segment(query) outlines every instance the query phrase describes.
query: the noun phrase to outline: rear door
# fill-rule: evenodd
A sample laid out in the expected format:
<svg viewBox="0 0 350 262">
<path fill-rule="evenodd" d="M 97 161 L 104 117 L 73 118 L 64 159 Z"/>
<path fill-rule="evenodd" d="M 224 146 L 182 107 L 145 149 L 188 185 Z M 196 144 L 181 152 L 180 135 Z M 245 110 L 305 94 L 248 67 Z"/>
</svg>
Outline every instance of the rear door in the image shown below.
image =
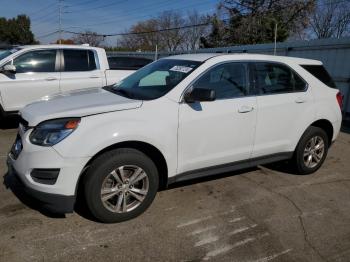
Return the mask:
<svg viewBox="0 0 350 262">
<path fill-rule="evenodd" d="M 0 74 L 1 95 L 3 100 L 5 111 L 16 111 L 22 108 L 26 105 L 42 98 L 43 97 L 55 94 L 59 92 L 59 79 L 60 75 L 57 62 L 58 58 L 57 50 L 53 49 L 43 49 L 39 50 L 34 50 L 23 53 L 7 63 L 8 64 L 12 64 L 16 66 L 16 74 Z"/>
<path fill-rule="evenodd" d="M 253 154 L 253 158 L 272 154 L 292 152 L 303 131 L 311 123 L 307 123 L 314 117 L 311 89 L 310 91 L 306 83 L 295 71 L 285 64 L 269 62 L 257 62 L 253 65 L 255 88 L 256 88 L 258 109 L 256 131 Z"/>
<path fill-rule="evenodd" d="M 105 82 L 105 78 L 104 74 L 100 69 L 98 61 L 97 54 L 92 50 L 80 49 L 61 49 L 61 68 L 60 87 L 60 91 L 63 92 L 81 89 L 97 87 L 102 87 Z"/>
</svg>

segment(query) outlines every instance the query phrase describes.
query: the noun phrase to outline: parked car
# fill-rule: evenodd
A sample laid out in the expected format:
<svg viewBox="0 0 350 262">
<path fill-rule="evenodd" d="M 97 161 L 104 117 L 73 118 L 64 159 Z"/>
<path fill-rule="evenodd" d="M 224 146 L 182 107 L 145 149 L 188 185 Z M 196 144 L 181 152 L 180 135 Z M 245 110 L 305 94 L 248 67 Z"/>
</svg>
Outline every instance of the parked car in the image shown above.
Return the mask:
<svg viewBox="0 0 350 262">
<path fill-rule="evenodd" d="M 221 173 L 282 160 L 291 160 L 298 174 L 307 174 L 315 172 L 325 160 L 328 149 L 339 133 L 341 122 L 341 94 L 332 85 L 331 79 L 319 61 L 298 58 L 244 54 L 193 54 L 164 58 L 142 68 L 115 85 L 100 89 L 83 91 L 34 103 L 21 110 L 22 118 L 18 135 L 8 158 L 9 172 L 18 176 L 27 191 L 51 210 L 57 212 L 72 212 L 78 191 L 83 192 L 88 207 L 96 218 L 104 222 L 119 222 L 136 217 L 148 208 L 159 189 L 175 182 Z M 323 77 L 317 78 L 317 71 L 323 71 Z"/>
<path fill-rule="evenodd" d="M 108 56 L 108 60 L 110 68 L 110 69 L 121 70 L 137 70 L 152 62 L 154 60 L 150 59 L 141 57 L 123 56 Z"/>
<path fill-rule="evenodd" d="M 0 114 L 4 116 L 12 114 L 17 114 L 19 110 L 29 103 L 60 93 L 86 88 L 101 87 L 113 84 L 135 71 L 134 69 L 110 70 L 106 54 L 104 49 L 81 45 L 77 46 L 71 45 L 36 45 L 32 46 L 21 46 L 8 50 L 0 55 Z"/>
</svg>

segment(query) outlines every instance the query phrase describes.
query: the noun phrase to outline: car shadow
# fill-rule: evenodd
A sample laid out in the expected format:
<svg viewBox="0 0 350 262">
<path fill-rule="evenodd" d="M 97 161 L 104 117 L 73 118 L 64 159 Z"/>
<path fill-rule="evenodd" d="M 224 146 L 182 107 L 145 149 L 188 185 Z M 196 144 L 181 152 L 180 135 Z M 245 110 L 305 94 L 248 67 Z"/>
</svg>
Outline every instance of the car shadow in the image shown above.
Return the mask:
<svg viewBox="0 0 350 262">
<path fill-rule="evenodd" d="M 45 209 L 40 203 L 40 202 L 30 196 L 24 192 L 23 185 L 21 181 L 15 176 L 8 173 L 4 175 L 4 184 L 6 188 L 11 190 L 16 197 L 26 206 L 41 213 L 41 214 L 50 218 L 61 219 L 67 217 L 63 214 L 52 213 Z M 182 187 L 184 187 L 202 183 L 210 181 L 213 181 L 229 177 L 242 175 L 247 173 L 259 170 L 260 168 L 257 166 L 236 171 L 217 174 L 210 176 L 203 177 L 174 183 L 165 188 L 158 190 L 161 191 L 165 191 Z M 78 188 L 76 203 L 74 209 L 74 210 L 78 215 L 88 220 L 100 223 L 99 221 L 95 219 L 89 210 L 84 200 L 84 196 L 83 187 Z M 287 175 L 297 175 L 290 166 L 287 161 L 283 161 L 275 163 L 266 165 L 263 166 L 269 169 L 276 171 L 281 172 Z"/>
<path fill-rule="evenodd" d="M 348 133 L 346 134 L 350 134 L 350 121 L 343 121 L 341 128 L 341 132 Z"/>
<path fill-rule="evenodd" d="M 24 187 L 21 181 L 15 176 L 8 173 L 6 173 L 3 178 L 3 183 L 6 188 L 11 190 L 13 194 L 17 197 L 20 202 L 30 208 L 39 212 L 45 216 L 47 217 L 54 218 L 65 218 L 65 215 L 61 214 L 52 213 L 47 210 L 42 206 L 41 206 L 39 202 L 24 192 Z"/>
<path fill-rule="evenodd" d="M 14 129 L 18 128 L 19 122 L 20 117 L 18 116 L 11 116 L 4 118 L 0 118 L 0 129 L 4 130 L 9 129 Z"/>
</svg>

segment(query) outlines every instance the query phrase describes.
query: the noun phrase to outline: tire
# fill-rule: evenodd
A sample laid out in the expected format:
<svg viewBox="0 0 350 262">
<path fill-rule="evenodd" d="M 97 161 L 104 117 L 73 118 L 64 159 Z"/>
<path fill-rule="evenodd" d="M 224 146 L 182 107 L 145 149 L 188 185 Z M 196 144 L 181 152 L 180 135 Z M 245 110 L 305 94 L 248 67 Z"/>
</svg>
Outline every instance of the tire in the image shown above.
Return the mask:
<svg viewBox="0 0 350 262">
<path fill-rule="evenodd" d="M 84 178 L 83 183 L 85 199 L 87 206 L 93 216 L 98 220 L 105 223 L 112 223 L 125 221 L 136 217 L 143 213 L 150 205 L 153 201 L 158 190 L 159 178 L 157 168 L 151 159 L 143 153 L 134 149 L 122 148 L 106 152 L 93 161 Z"/>
<path fill-rule="evenodd" d="M 322 165 L 327 155 L 329 146 L 329 141 L 328 137 L 326 133 L 323 129 L 316 127 L 310 126 L 304 133 L 299 142 L 294 153 L 293 161 L 293 165 L 297 173 L 301 175 L 305 175 L 313 173 L 317 171 Z M 323 152 L 321 155 L 321 146 L 323 143 Z M 315 144 L 313 148 L 313 145 L 312 138 Z M 319 145 L 319 147 L 316 146 Z"/>
</svg>

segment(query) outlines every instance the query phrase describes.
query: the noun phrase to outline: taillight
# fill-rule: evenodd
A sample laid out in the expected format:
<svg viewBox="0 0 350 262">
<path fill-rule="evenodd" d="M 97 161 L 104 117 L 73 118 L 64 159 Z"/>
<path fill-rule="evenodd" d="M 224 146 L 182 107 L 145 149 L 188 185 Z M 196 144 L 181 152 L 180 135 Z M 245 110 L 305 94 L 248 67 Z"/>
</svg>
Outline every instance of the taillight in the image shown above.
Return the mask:
<svg viewBox="0 0 350 262">
<path fill-rule="evenodd" d="M 336 96 L 337 101 L 339 105 L 340 109 L 342 109 L 343 105 L 343 97 L 341 93 L 342 92 L 338 92 Z"/>
</svg>

